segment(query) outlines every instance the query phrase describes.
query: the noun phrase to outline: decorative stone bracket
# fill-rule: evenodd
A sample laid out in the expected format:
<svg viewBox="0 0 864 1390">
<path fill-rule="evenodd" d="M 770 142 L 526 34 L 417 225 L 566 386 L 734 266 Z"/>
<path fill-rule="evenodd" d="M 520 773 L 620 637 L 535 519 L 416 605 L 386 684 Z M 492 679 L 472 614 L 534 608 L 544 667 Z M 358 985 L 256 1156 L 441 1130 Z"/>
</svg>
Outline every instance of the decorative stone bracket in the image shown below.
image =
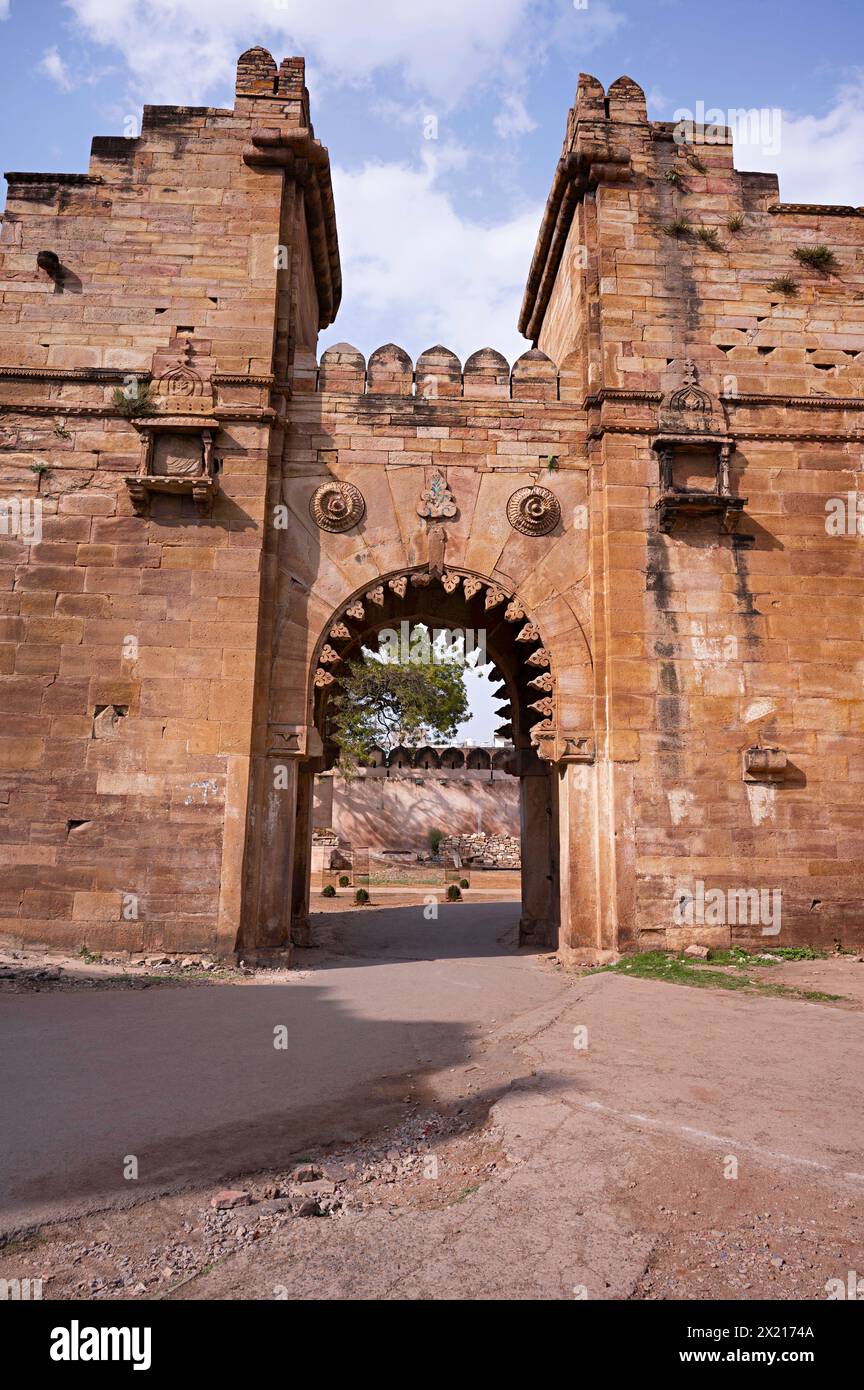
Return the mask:
<svg viewBox="0 0 864 1390">
<path fill-rule="evenodd" d="M 532 734 L 532 742 L 536 748 L 538 756 L 544 761 L 561 764 L 576 763 L 594 763 L 596 759 L 596 744 L 593 736 L 576 733 L 567 733 L 553 729 Z"/>
<path fill-rule="evenodd" d="M 289 759 L 303 759 L 320 757 L 323 752 L 323 745 L 318 731 L 314 726 L 291 724 L 280 724 L 269 726 L 267 744 L 268 754 L 272 756 L 283 756 Z"/>
<path fill-rule="evenodd" d="M 200 512 L 207 515 L 211 512 L 214 498 L 219 489 L 218 476 L 219 464 L 213 455 L 213 439 L 220 426 L 217 419 L 199 416 L 140 417 L 133 422 L 141 437 L 141 460 L 137 475 L 124 478 L 135 512 L 145 516 L 149 509 L 150 498 L 153 493 L 191 496 Z"/>
<path fill-rule="evenodd" d="M 755 746 L 745 750 L 743 757 L 743 778 L 745 782 L 759 782 L 776 783 L 785 780 L 788 768 L 788 754 L 780 748 Z"/>
</svg>

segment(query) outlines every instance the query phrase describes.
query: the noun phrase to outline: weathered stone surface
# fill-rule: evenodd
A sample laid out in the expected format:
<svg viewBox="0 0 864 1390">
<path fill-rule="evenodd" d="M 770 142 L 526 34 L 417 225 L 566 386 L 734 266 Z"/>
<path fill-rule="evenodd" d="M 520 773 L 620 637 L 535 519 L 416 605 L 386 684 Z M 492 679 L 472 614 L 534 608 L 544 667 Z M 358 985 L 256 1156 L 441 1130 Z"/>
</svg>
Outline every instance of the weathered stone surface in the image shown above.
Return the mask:
<svg viewBox="0 0 864 1390">
<path fill-rule="evenodd" d="M 412 359 L 393 343 L 364 356 L 342 343 L 317 358 L 317 332 L 337 310 L 341 281 L 327 152 L 311 134 L 302 62 L 253 49 L 241 58 L 234 109 L 148 107 L 138 140 L 96 142 L 88 175 L 12 174 L 0 248 L 0 491 L 5 600 L 0 626 L 0 858 L 4 871 L 4 937 L 64 947 L 247 955 L 282 963 L 307 921 L 314 775 L 332 759 L 327 713 L 344 663 L 378 628 L 421 616 L 483 631 L 512 703 L 507 716 L 520 788 L 524 931 L 581 960 L 640 945 L 861 941 L 864 931 L 864 732 L 860 442 L 864 377 L 864 221 L 856 208 L 783 205 L 774 176 L 736 172 L 730 147 L 647 119 L 639 86 L 581 78 L 528 280 L 521 323 L 532 344 L 513 366 L 488 347 L 459 360 L 439 345 Z M 201 445 L 157 449 L 163 490 L 142 495 L 143 439 L 124 403 L 150 384 L 168 433 Z M 309 500 L 331 485 L 358 503 L 345 530 L 320 528 Z M 676 904 L 701 887 L 723 893 L 722 920 L 676 920 Z M 508 521 L 508 500 L 550 494 L 551 528 Z M 781 893 L 778 921 L 729 910 L 737 894 Z M 800 264 L 794 251 L 824 244 L 835 258 L 824 271 Z M 437 476 L 454 502 L 435 516 L 421 499 Z M 209 447 L 219 490 L 194 492 Z M 75 281 L 51 274 L 50 251 Z M 685 215 L 692 234 L 668 234 Z"/>
</svg>

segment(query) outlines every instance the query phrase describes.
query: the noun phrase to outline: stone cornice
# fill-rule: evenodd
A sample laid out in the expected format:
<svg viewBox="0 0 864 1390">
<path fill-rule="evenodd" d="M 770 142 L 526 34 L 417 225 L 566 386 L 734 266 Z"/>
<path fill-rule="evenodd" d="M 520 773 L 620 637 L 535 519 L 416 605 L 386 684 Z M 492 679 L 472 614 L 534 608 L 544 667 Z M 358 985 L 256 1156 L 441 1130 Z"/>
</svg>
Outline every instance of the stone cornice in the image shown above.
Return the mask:
<svg viewBox="0 0 864 1390">
<path fill-rule="evenodd" d="M 308 128 L 257 128 L 252 131 L 250 143 L 243 150 L 243 160 L 250 168 L 261 170 L 281 169 L 287 177 L 299 183 L 304 190 L 304 205 L 319 307 L 319 329 L 323 330 L 333 322 L 341 300 L 342 282 L 337 230 L 328 151 L 312 134 Z"/>
<path fill-rule="evenodd" d="M 791 408 L 818 409 L 864 410 L 864 398 L 850 397 L 792 396 L 765 394 L 752 394 L 740 393 L 733 396 L 721 396 L 720 401 L 727 406 L 740 406 L 753 407 L 778 405 Z"/>
<path fill-rule="evenodd" d="M 0 415 L 5 415 L 68 416 L 111 418 L 120 418 L 104 405 L 86 405 L 55 400 L 48 402 L 30 402 L 26 403 L 0 402 Z"/>
<path fill-rule="evenodd" d="M 606 401 L 642 401 L 659 404 L 663 398 L 663 393 L 659 391 L 643 390 L 626 390 L 614 388 L 601 388 L 597 391 L 585 397 L 584 408 L 588 409 L 602 405 Z"/>
<path fill-rule="evenodd" d="M 82 404 L 56 400 L 50 401 L 21 403 L 0 401 L 0 416 L 15 416 L 78 417 L 115 420 L 124 418 L 106 404 Z M 227 421 L 249 421 L 269 425 L 278 418 L 273 408 L 239 404 L 214 407 L 212 416 L 182 417 L 195 422 L 196 428 L 209 428 Z M 172 416 L 132 417 L 126 422 L 136 428 L 161 426 L 170 428 L 176 419 Z"/>
<path fill-rule="evenodd" d="M 737 393 L 731 396 L 722 395 L 718 398 L 725 407 L 763 407 L 782 406 L 790 408 L 856 410 L 864 411 L 864 397 L 799 396 L 765 393 Z M 604 402 L 632 402 L 658 403 L 663 399 L 662 392 L 647 390 L 625 390 L 614 388 L 602 388 L 584 398 L 585 410 L 601 407 Z"/>
<path fill-rule="evenodd" d="M 598 128 L 596 123 L 582 131 L 577 123 L 574 148 L 559 159 L 535 247 L 518 322 L 519 332 L 536 344 L 577 204 L 590 191 L 602 183 L 623 183 L 630 178 L 630 156 L 627 147 L 611 144 L 606 131 Z"/>
<path fill-rule="evenodd" d="M 797 441 L 839 443 L 856 442 L 864 438 L 864 432 L 833 432 L 825 430 L 807 430 L 791 428 L 755 429 L 744 427 L 731 430 L 728 438 L 735 441 L 766 441 L 793 442 Z M 658 434 L 656 424 L 640 424 L 621 421 L 607 423 L 590 427 L 587 433 L 587 441 L 600 440 L 607 434 L 621 434 L 654 437 Z M 696 434 L 687 437 L 696 445 L 704 437 Z"/>
<path fill-rule="evenodd" d="M 251 385 L 263 387 L 270 387 L 276 384 L 274 376 L 270 374 L 253 375 L 220 373 L 213 373 L 212 380 L 214 384 L 235 385 Z"/>
<path fill-rule="evenodd" d="M 124 381 L 130 375 L 141 381 L 151 381 L 151 370 L 124 368 L 76 368 L 23 367 L 7 365 L 0 365 L 0 379 L 53 380 L 97 383 L 101 382 Z"/>
<path fill-rule="evenodd" d="M 265 424 L 270 424 L 278 419 L 276 411 L 269 406 L 265 407 L 238 404 L 236 405 L 217 405 L 212 412 L 218 421 L 250 421 Z"/>
<path fill-rule="evenodd" d="M 864 216 L 864 209 L 849 205 L 826 205 L 795 203 L 774 203 L 769 206 L 767 210 L 770 214 L 779 215 L 787 214 L 792 215 L 847 216 L 854 217 Z"/>
<path fill-rule="evenodd" d="M 9 186 L 16 185 L 35 185 L 50 184 L 70 186 L 95 186 L 104 184 L 102 176 L 77 173 L 49 173 L 10 171 L 3 174 Z"/>
</svg>

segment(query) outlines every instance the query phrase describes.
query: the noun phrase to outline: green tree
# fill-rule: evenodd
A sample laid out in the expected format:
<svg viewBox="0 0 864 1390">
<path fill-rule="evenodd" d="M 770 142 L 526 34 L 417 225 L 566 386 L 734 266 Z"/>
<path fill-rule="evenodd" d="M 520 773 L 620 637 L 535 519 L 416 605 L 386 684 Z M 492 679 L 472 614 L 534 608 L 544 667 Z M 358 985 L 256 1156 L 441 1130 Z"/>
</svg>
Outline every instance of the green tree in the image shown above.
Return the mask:
<svg viewBox="0 0 864 1390">
<path fill-rule="evenodd" d="M 426 742 L 446 742 L 454 737 L 458 724 L 468 717 L 468 706 L 461 666 L 456 660 L 429 659 L 404 661 L 372 659 L 349 662 L 340 674 L 340 687 L 332 701 L 334 709 L 333 734 L 340 748 L 339 769 L 349 777 L 376 746 L 389 752 L 400 744 L 417 746 Z"/>
</svg>

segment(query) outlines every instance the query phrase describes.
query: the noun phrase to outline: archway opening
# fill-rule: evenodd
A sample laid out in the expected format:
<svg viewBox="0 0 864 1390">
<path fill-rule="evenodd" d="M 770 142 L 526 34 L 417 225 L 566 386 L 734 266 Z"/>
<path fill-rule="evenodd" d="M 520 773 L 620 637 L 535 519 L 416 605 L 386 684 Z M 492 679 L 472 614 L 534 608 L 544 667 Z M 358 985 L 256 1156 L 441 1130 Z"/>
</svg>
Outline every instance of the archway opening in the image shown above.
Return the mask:
<svg viewBox="0 0 864 1390">
<path fill-rule="evenodd" d="M 481 875 L 518 868 L 519 942 L 553 950 L 557 944 L 560 907 L 556 775 L 540 754 L 543 733 L 555 727 L 555 676 L 539 630 L 519 598 L 481 575 L 414 570 L 391 576 L 353 596 L 334 613 L 321 634 L 310 673 L 310 718 L 319 732 L 323 752 L 301 769 L 297 811 L 305 804 L 309 833 L 296 839 L 291 938 L 300 946 L 309 939 L 309 897 L 313 874 L 320 877 L 328 848 L 340 863 L 341 846 L 313 844 L 313 830 L 333 829 L 334 814 L 321 787 L 329 778 L 332 799 L 340 756 L 336 717 L 341 673 L 370 653 L 395 649 L 410 661 L 412 637 L 421 628 L 450 648 L 460 645 L 492 674 L 498 718 L 490 741 L 471 746 L 414 739 L 411 746 L 370 747 L 361 780 L 379 788 L 397 777 L 407 790 L 424 782 L 459 777 L 467 784 L 458 794 L 460 810 L 474 802 L 475 824 L 462 835 L 445 836 L 467 870 L 474 865 Z M 370 840 L 378 853 L 389 848 L 410 857 L 424 828 L 422 806 L 417 816 L 403 815 L 394 837 L 392 816 L 377 827 L 357 814 L 348 818 L 350 850 L 369 850 L 358 841 Z M 355 814 L 359 802 L 382 806 L 366 793 L 353 797 Z M 424 827 L 446 831 L 459 827 L 456 823 Z"/>
</svg>

